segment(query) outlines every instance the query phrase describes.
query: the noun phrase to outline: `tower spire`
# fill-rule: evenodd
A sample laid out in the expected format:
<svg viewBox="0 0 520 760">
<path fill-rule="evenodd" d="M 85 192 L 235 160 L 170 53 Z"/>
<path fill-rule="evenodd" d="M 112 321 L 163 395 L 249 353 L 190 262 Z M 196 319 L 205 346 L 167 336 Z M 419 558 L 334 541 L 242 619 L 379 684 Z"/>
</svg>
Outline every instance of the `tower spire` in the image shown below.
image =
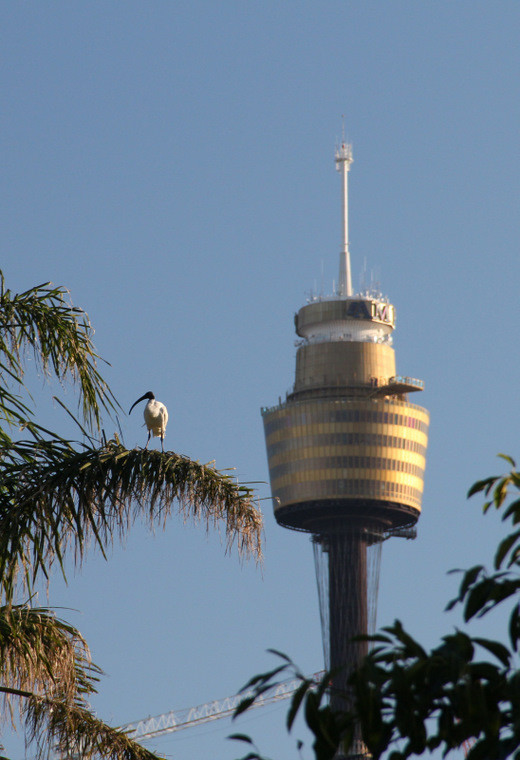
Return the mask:
<svg viewBox="0 0 520 760">
<path fill-rule="evenodd" d="M 344 125 L 341 145 L 337 147 L 335 155 L 336 169 L 342 174 L 343 188 L 343 243 L 340 255 L 338 296 L 343 297 L 353 296 L 352 286 L 350 256 L 349 247 L 348 222 L 348 174 L 350 165 L 353 161 L 352 152 L 352 146 L 345 141 Z"/>
</svg>

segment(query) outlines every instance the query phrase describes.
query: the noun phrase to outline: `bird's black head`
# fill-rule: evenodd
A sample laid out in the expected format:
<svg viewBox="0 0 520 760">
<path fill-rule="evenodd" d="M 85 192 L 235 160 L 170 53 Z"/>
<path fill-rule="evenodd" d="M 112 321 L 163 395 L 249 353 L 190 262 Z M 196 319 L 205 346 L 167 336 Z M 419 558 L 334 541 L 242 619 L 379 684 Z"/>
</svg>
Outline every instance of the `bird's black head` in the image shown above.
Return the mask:
<svg viewBox="0 0 520 760">
<path fill-rule="evenodd" d="M 155 399 L 155 397 L 152 391 L 149 391 L 146 393 L 138 399 L 137 400 L 132 406 L 129 411 L 129 415 L 130 414 L 135 405 L 139 403 L 141 401 L 147 399 L 151 400 Z"/>
</svg>

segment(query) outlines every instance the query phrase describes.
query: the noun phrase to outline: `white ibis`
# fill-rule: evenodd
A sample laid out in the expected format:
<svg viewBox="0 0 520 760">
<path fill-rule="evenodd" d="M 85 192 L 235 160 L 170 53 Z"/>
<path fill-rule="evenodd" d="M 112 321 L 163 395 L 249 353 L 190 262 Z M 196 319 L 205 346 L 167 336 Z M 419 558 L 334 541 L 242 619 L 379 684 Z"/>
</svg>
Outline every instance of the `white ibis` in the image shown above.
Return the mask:
<svg viewBox="0 0 520 760">
<path fill-rule="evenodd" d="M 146 426 L 148 430 L 148 437 L 145 449 L 147 448 L 152 432 L 155 437 L 160 437 L 162 449 L 164 452 L 164 447 L 163 443 L 168 419 L 168 413 L 165 405 L 155 399 L 153 392 L 149 391 L 137 400 L 130 409 L 129 414 L 130 414 L 135 405 L 148 398 L 148 400 L 143 413 Z"/>
</svg>

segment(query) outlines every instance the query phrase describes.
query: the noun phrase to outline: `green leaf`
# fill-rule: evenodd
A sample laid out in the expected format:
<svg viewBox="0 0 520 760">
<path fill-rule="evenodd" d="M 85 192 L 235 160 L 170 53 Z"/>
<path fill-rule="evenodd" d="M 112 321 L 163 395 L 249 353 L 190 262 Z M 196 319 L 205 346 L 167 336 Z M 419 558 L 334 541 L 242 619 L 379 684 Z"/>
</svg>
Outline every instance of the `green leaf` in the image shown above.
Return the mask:
<svg viewBox="0 0 520 760">
<path fill-rule="evenodd" d="M 518 499 L 509 504 L 509 505 L 504 511 L 502 515 L 502 520 L 505 521 L 510 517 L 513 516 L 512 524 L 517 524 L 520 520 L 520 499 Z"/>
<path fill-rule="evenodd" d="M 291 731 L 292 726 L 303 700 L 312 684 L 312 682 L 306 679 L 302 683 L 295 692 L 291 700 L 290 708 L 286 717 L 286 723 L 288 731 Z"/>
<path fill-rule="evenodd" d="M 470 590 L 467 596 L 464 611 L 464 619 L 466 623 L 472 618 L 483 610 L 489 601 L 490 596 L 490 592 L 493 587 L 488 578 L 475 586 Z"/>
<path fill-rule="evenodd" d="M 496 509 L 499 509 L 502 505 L 507 495 L 509 479 L 506 477 L 502 477 L 497 483 L 494 488 L 493 493 L 493 502 Z"/>
<path fill-rule="evenodd" d="M 520 613 L 518 603 L 513 609 L 510 616 L 509 625 L 509 635 L 512 647 L 513 647 L 514 651 L 518 651 L 518 643 L 520 639 Z"/>
<path fill-rule="evenodd" d="M 395 637 L 404 645 L 405 651 L 408 656 L 412 656 L 422 658 L 426 656 L 426 652 L 416 640 L 409 634 L 404 629 L 400 621 L 396 621 L 392 630 Z"/>
<path fill-rule="evenodd" d="M 244 697 L 239 704 L 235 709 L 233 713 L 233 719 L 234 719 L 247 710 L 248 710 L 255 701 L 256 696 L 250 696 L 248 697 Z"/>
<path fill-rule="evenodd" d="M 479 492 L 483 491 L 487 494 L 494 483 L 497 481 L 498 477 L 491 477 L 475 482 L 468 491 L 467 498 L 469 498 L 475 494 Z"/>
<path fill-rule="evenodd" d="M 484 567 L 481 565 L 477 565 L 464 572 L 463 578 L 459 588 L 459 595 L 448 603 L 445 609 L 447 611 L 451 610 L 455 606 L 463 601 L 467 594 L 469 589 L 476 581 L 479 575 L 484 571 Z M 461 573 L 461 570 L 452 570 L 451 573 Z"/>
<path fill-rule="evenodd" d="M 249 736 L 244 734 L 239 733 L 235 733 L 235 734 L 230 735 L 226 738 L 233 740 L 244 742 L 253 745 L 253 742 Z"/>
<path fill-rule="evenodd" d="M 493 654 L 505 667 L 509 666 L 511 658 L 511 654 L 507 647 L 498 641 L 481 638 L 474 638 L 473 641 Z"/>
<path fill-rule="evenodd" d="M 512 468 L 516 468 L 516 464 L 515 461 L 508 455 L 504 455 L 506 454 L 499 453 L 497 456 L 503 459 L 510 464 Z"/>
<path fill-rule="evenodd" d="M 293 665 L 291 658 L 290 658 L 284 653 L 278 650 L 273 648 L 266 649 L 268 653 L 273 654 L 284 660 L 287 664 L 292 665 Z"/>
<path fill-rule="evenodd" d="M 287 665 L 282 665 L 276 667 L 271 670 L 254 676 L 241 688 L 240 693 L 242 693 L 254 687 L 256 688 L 258 684 L 266 684 L 271 683 L 271 685 L 274 685 L 273 681 L 276 676 L 286 670 Z"/>
<path fill-rule="evenodd" d="M 494 562 L 494 566 L 497 570 L 501 568 L 502 563 L 507 555 L 511 549 L 520 538 L 520 529 L 514 533 L 510 534 L 503 539 L 500 543 L 495 554 Z"/>
</svg>

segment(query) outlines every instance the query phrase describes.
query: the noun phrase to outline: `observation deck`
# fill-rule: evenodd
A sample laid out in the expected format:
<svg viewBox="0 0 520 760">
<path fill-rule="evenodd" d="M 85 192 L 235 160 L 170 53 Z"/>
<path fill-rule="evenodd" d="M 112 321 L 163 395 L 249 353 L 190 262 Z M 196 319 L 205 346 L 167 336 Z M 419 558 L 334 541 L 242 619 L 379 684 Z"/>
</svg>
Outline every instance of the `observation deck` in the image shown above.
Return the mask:
<svg viewBox="0 0 520 760">
<path fill-rule="evenodd" d="M 424 390 L 423 381 L 397 373 L 392 338 L 395 322 L 395 308 L 385 299 L 364 294 L 312 301 L 300 309 L 295 318 L 296 332 L 300 339 L 296 356 L 295 382 L 284 403 L 262 410 L 275 517 L 284 526 L 319 534 L 335 529 L 340 525 L 377 525 L 384 531 L 406 528 L 414 525 L 420 514 L 423 489 L 429 415 L 425 409 L 408 401 L 408 394 Z"/>
</svg>

